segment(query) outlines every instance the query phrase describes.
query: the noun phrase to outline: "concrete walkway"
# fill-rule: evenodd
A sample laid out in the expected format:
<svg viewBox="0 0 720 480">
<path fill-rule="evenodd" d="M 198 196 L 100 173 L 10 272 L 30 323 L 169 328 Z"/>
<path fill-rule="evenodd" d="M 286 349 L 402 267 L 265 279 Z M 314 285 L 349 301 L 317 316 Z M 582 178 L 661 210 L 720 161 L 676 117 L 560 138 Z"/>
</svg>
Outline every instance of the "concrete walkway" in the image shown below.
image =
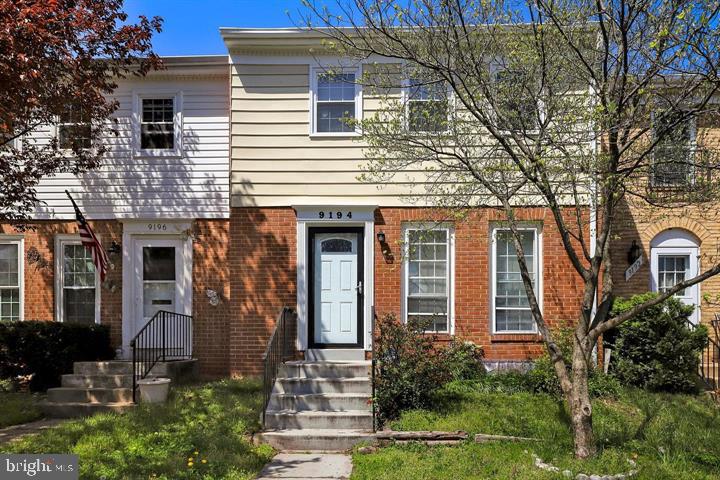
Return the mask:
<svg viewBox="0 0 720 480">
<path fill-rule="evenodd" d="M 0 430 L 0 444 L 28 435 L 41 432 L 42 431 L 53 427 L 63 421 L 62 419 L 47 419 L 11 426 Z"/>
<path fill-rule="evenodd" d="M 258 480 L 281 479 L 289 480 L 310 479 L 348 479 L 352 471 L 352 463 L 350 455 L 340 454 L 308 453 L 304 454 L 280 453 L 274 457 L 272 461 L 268 463 L 259 475 Z"/>
</svg>

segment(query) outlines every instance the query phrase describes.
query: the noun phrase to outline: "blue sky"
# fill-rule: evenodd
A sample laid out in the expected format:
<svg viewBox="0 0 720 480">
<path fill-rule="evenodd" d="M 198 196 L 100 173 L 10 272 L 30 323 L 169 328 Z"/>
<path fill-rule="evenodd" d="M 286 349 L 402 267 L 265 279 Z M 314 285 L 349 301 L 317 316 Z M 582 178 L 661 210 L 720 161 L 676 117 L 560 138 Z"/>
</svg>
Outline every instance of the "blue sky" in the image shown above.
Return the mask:
<svg viewBox="0 0 720 480">
<path fill-rule="evenodd" d="M 298 21 L 298 11 L 302 5 L 300 0 L 125 0 L 125 10 L 129 16 L 129 20 L 135 19 L 141 14 L 150 17 L 157 15 L 164 19 L 163 32 L 157 35 L 153 41 L 155 52 L 161 55 L 177 55 L 222 54 L 226 52 L 218 31 L 219 27 L 285 27 L 294 26 L 293 20 Z"/>
</svg>

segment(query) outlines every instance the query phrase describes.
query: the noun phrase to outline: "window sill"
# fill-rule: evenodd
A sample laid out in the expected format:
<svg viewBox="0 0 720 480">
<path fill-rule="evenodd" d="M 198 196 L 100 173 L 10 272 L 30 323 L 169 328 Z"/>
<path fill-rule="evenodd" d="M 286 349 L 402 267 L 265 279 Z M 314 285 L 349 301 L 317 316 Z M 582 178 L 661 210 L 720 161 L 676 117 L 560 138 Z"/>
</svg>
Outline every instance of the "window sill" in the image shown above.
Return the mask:
<svg viewBox="0 0 720 480">
<path fill-rule="evenodd" d="M 539 333 L 527 332 L 520 332 L 516 333 L 495 333 L 491 335 L 491 343 L 516 342 L 523 342 L 540 343 L 542 339 Z"/>
<path fill-rule="evenodd" d="M 181 150 L 137 150 L 133 153 L 135 158 L 180 158 L 184 156 Z"/>
<path fill-rule="evenodd" d="M 362 134 L 358 132 L 340 132 L 334 133 L 330 132 L 326 133 L 311 133 L 309 136 L 310 139 L 353 139 L 358 138 L 362 136 Z"/>
</svg>

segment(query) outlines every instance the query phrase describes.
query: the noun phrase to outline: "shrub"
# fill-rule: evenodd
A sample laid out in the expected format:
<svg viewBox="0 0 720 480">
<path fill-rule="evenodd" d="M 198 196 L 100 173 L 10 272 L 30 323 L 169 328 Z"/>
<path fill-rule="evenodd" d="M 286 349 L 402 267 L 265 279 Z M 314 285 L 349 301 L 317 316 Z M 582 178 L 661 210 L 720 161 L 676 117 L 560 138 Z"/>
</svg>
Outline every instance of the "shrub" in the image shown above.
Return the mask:
<svg viewBox="0 0 720 480">
<path fill-rule="evenodd" d="M 398 321 L 394 315 L 390 314 L 382 318 L 378 323 L 379 333 L 375 343 L 378 368 L 376 379 L 375 402 L 380 423 L 396 418 L 403 410 L 430 408 L 433 403 L 433 392 L 451 380 L 477 378 L 485 372 L 481 362 L 483 349 L 469 343 L 452 340 L 448 346 L 439 346 L 436 335 L 425 333 L 424 325 L 417 322 L 402 323 Z"/>
<path fill-rule="evenodd" d="M 109 330 L 106 326 L 96 325 L 81 325 L 55 322 L 35 321 L 0 323 L 0 378 L 15 380 L 29 379 L 29 388 L 34 391 L 40 391 L 59 385 L 61 375 L 72 371 L 73 362 L 114 359 L 114 352 L 110 344 Z"/>
<path fill-rule="evenodd" d="M 647 310 L 618 327 L 614 333 L 614 348 L 611 359 L 610 371 L 623 385 L 634 386 L 650 390 L 677 393 L 695 393 L 699 391 L 698 370 L 701 352 L 708 342 L 706 326 L 700 325 L 694 328 L 688 326 L 687 319 L 692 312 L 692 307 L 687 306 L 675 298 L 670 298 L 664 302 Z M 618 299 L 613 306 L 613 315 L 623 312 L 654 297 L 656 293 L 647 293 L 626 299 Z"/>
</svg>

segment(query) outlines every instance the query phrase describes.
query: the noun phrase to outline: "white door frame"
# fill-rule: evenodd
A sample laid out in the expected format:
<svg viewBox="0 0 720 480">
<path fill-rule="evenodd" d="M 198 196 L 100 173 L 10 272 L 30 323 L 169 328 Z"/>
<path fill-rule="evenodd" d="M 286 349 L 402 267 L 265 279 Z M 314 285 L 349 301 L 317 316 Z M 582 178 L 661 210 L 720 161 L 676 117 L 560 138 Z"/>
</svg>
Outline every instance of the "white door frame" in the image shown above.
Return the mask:
<svg viewBox="0 0 720 480">
<path fill-rule="evenodd" d="M 364 293 L 363 298 L 363 342 L 365 350 L 371 350 L 372 334 L 372 308 L 374 304 L 374 213 L 377 206 L 358 205 L 304 205 L 302 206 L 293 206 L 297 217 L 297 310 L 297 333 L 296 346 L 298 350 L 303 351 L 307 350 L 309 342 L 308 333 L 308 247 L 308 231 L 310 227 L 326 227 L 333 226 L 344 227 L 357 226 L 364 227 L 363 258 Z M 341 212 L 343 217 L 337 218 L 336 212 Z M 328 212 L 333 212 L 332 219 Z M 351 218 L 347 217 L 350 212 Z"/>
<path fill-rule="evenodd" d="M 122 326 L 122 357 L 128 359 L 131 355 L 130 342 L 135 334 L 135 327 L 137 311 L 136 298 L 137 280 L 142 278 L 142 262 L 137 261 L 137 245 L 149 240 L 172 240 L 179 241 L 183 261 L 181 270 L 176 272 L 180 301 L 177 305 L 179 314 L 192 315 L 192 263 L 193 255 L 192 240 L 187 233 L 191 227 L 191 222 L 184 221 L 140 220 L 123 222 L 123 236 L 122 245 L 123 251 Z"/>
<path fill-rule="evenodd" d="M 669 229 L 658 234 L 651 242 L 650 269 L 651 273 L 650 278 L 650 290 L 654 292 L 658 292 L 659 278 L 659 256 L 689 256 L 689 264 L 690 278 L 699 274 L 699 243 L 690 232 L 680 229 Z M 682 298 L 688 298 L 695 303 L 696 307 L 689 319 L 692 323 L 697 325 L 700 317 L 701 300 L 700 284 L 699 283 L 687 288 L 686 295 Z"/>
</svg>

